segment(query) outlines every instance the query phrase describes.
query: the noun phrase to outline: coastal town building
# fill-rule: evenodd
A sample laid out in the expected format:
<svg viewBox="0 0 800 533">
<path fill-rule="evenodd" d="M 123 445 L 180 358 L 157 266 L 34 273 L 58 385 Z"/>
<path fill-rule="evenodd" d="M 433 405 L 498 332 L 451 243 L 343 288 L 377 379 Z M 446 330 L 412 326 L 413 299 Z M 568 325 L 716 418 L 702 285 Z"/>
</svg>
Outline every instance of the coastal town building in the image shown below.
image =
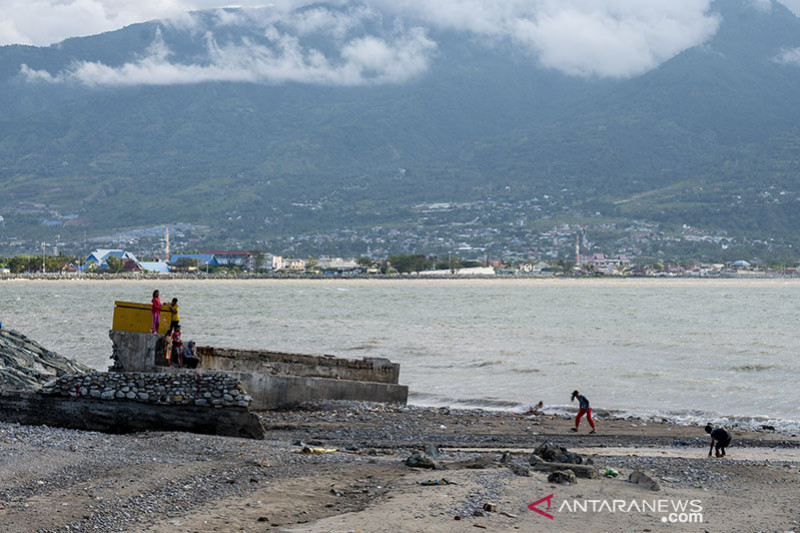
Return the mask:
<svg viewBox="0 0 800 533">
<path fill-rule="evenodd" d="M 221 264 L 213 253 L 202 253 L 198 254 L 170 254 L 169 264 L 176 265 L 183 259 L 193 260 L 197 262 L 198 266 L 218 266 Z"/>
<path fill-rule="evenodd" d="M 251 266 L 252 252 L 243 250 L 211 250 L 207 251 L 201 252 L 202 255 L 213 255 L 220 266 L 238 266 L 242 268 L 250 268 Z"/>
<path fill-rule="evenodd" d="M 307 262 L 304 259 L 290 258 L 274 255 L 276 256 L 272 256 L 271 266 L 273 271 L 279 272 L 284 271 L 305 271 Z"/>
<path fill-rule="evenodd" d="M 90 253 L 84 260 L 83 269 L 92 269 L 105 270 L 109 268 L 107 262 L 110 257 L 116 257 L 122 261 L 129 260 L 137 261 L 136 256 L 132 253 L 122 249 L 99 249 Z"/>
<path fill-rule="evenodd" d="M 319 266 L 321 273 L 328 275 L 336 275 L 360 273 L 364 273 L 367 269 L 353 260 L 347 260 L 340 258 L 334 258 L 326 257 L 319 260 Z"/>
<path fill-rule="evenodd" d="M 171 267 L 166 262 L 160 261 L 143 261 L 139 263 L 142 270 L 146 272 L 164 274 L 171 273 Z"/>
</svg>

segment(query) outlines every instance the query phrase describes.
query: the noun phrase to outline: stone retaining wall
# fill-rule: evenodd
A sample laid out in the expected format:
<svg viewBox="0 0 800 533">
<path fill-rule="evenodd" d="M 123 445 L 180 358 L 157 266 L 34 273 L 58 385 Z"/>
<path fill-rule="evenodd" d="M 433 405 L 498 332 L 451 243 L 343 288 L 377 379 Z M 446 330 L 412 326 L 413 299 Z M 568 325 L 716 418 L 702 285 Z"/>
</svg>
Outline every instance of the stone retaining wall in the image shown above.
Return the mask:
<svg viewBox="0 0 800 533">
<path fill-rule="evenodd" d="M 148 404 L 135 401 L 106 401 L 89 397 L 74 397 L 23 391 L 0 391 L 0 422 L 30 425 L 43 425 L 88 431 L 99 431 L 111 433 L 132 433 L 146 431 L 182 431 L 242 438 L 265 439 L 266 432 L 259 416 L 245 408 L 233 407 L 210 408 L 201 406 L 172 404 L 162 405 Z"/>
<path fill-rule="evenodd" d="M 100 400 L 120 400 L 159 405 L 188 405 L 212 407 L 249 407 L 251 399 L 236 377 L 222 373 L 193 373 L 186 372 L 165 374 L 141 373 L 93 372 L 94 373 L 68 375 L 49 382 L 40 390 L 42 394 L 76 397 L 84 397 Z"/>
</svg>

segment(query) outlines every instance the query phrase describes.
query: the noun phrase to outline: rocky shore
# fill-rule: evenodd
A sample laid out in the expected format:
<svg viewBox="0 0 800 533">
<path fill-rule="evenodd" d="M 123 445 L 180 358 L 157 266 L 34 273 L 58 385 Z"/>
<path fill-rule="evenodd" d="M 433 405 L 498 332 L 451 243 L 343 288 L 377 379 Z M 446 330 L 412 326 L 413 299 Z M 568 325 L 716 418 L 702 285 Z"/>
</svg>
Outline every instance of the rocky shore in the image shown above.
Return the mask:
<svg viewBox="0 0 800 533">
<path fill-rule="evenodd" d="M 536 411 L 520 413 L 327 401 L 296 406 L 293 410 L 259 412 L 267 433 L 266 441 L 151 430 L 125 436 L 0 422 L 0 532 L 231 532 L 342 533 L 508 531 L 604 532 L 609 531 L 800 532 L 800 436 L 775 432 L 766 425 L 760 432 L 731 428 L 735 442 L 724 459 L 707 458 L 709 439 L 702 428 L 615 418 L 596 412 L 597 434 L 573 433 L 570 417 Z M 149 401 L 162 385 L 143 376 L 117 381 L 115 374 L 69 375 L 89 371 L 12 330 L 0 330 L 0 380 L 10 389 L 40 390 L 46 381 L 52 393 L 123 397 Z M 172 380 L 170 402 L 184 402 L 180 380 Z"/>
<path fill-rule="evenodd" d="M 123 436 L 0 423 L 0 530 L 12 532 L 120 531 L 135 532 L 359 532 L 568 531 L 617 531 L 780 532 L 800 530 L 800 438 L 771 432 L 734 432 L 734 442 L 725 460 L 707 459 L 708 440 L 701 428 L 598 418 L 598 434 L 571 433 L 571 420 L 549 414 L 488 412 L 331 402 L 286 411 L 260 413 L 269 432 L 266 442 L 180 433 L 145 433 Z M 695 523 L 664 523 L 667 514 L 656 512 L 568 512 L 558 507 L 573 501 L 700 501 L 702 520 Z M 545 442 L 574 451 L 599 471 L 596 478 L 577 477 L 575 484 L 559 484 L 531 463 L 531 452 Z M 426 449 L 435 457 L 436 469 L 407 466 L 407 458 Z M 527 506 L 552 494 L 551 521 Z M 658 483 L 658 492 L 628 480 L 634 471 L 644 472 Z M 607 466 L 619 475 L 606 478 Z"/>
<path fill-rule="evenodd" d="M 0 328 L 0 388 L 7 390 L 36 390 L 50 380 L 69 374 L 90 372 L 91 368 L 61 356 L 15 330 L 6 328 Z"/>
</svg>

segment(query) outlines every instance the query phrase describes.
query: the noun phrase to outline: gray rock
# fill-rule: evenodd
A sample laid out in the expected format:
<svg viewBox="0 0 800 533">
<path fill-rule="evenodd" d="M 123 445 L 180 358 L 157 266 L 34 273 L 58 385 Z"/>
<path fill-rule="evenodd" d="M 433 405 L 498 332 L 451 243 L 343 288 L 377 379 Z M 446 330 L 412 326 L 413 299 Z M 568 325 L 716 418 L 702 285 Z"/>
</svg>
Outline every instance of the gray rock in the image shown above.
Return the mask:
<svg viewBox="0 0 800 533">
<path fill-rule="evenodd" d="M 573 464 L 582 464 L 583 460 L 580 455 L 570 452 L 567 449 L 548 442 L 547 442 L 538 446 L 533 453 L 547 462 Z"/>
<path fill-rule="evenodd" d="M 414 451 L 411 456 L 406 459 L 405 464 L 410 467 L 418 468 L 422 468 L 437 469 L 439 464 L 432 458 L 423 452 Z"/>
<path fill-rule="evenodd" d="M 599 477 L 599 471 L 597 467 L 593 465 L 570 465 L 568 466 L 563 463 L 556 463 L 542 462 L 531 466 L 533 471 L 553 472 L 563 470 L 568 467 L 578 477 L 588 479 L 595 479 Z"/>
<path fill-rule="evenodd" d="M 658 481 L 654 478 L 648 474 L 640 470 L 636 470 L 630 474 L 629 479 L 630 483 L 636 484 L 648 490 L 655 491 L 660 491 L 660 485 Z"/>
<path fill-rule="evenodd" d="M 531 470 L 525 466 L 519 465 L 512 463 L 508 464 L 509 468 L 515 475 L 523 477 L 531 477 Z"/>
<path fill-rule="evenodd" d="M 426 455 L 434 459 L 438 459 L 440 456 L 440 452 L 439 447 L 433 444 L 430 444 L 425 447 L 424 452 Z"/>
<path fill-rule="evenodd" d="M 544 459 L 543 459 L 534 453 L 532 453 L 529 458 L 529 464 L 534 465 L 545 462 Z"/>
<path fill-rule="evenodd" d="M 574 472 L 569 469 L 551 472 L 547 479 L 549 483 L 565 484 L 569 485 L 577 483 L 577 478 Z"/>
</svg>

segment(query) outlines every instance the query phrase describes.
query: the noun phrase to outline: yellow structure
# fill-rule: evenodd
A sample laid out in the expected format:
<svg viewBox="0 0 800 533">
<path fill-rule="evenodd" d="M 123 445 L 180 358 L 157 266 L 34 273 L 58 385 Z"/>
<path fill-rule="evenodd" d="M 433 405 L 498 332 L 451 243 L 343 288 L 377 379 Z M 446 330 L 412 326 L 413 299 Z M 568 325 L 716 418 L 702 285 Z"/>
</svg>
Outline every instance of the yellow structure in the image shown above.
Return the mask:
<svg viewBox="0 0 800 533">
<path fill-rule="evenodd" d="M 152 317 L 149 303 L 115 301 L 112 329 L 116 330 L 146 333 L 151 332 L 152 321 Z M 161 311 L 158 329 L 158 333 L 162 335 L 166 333 L 172 320 L 172 313 L 169 309 L 168 305 L 164 304 Z"/>
</svg>

